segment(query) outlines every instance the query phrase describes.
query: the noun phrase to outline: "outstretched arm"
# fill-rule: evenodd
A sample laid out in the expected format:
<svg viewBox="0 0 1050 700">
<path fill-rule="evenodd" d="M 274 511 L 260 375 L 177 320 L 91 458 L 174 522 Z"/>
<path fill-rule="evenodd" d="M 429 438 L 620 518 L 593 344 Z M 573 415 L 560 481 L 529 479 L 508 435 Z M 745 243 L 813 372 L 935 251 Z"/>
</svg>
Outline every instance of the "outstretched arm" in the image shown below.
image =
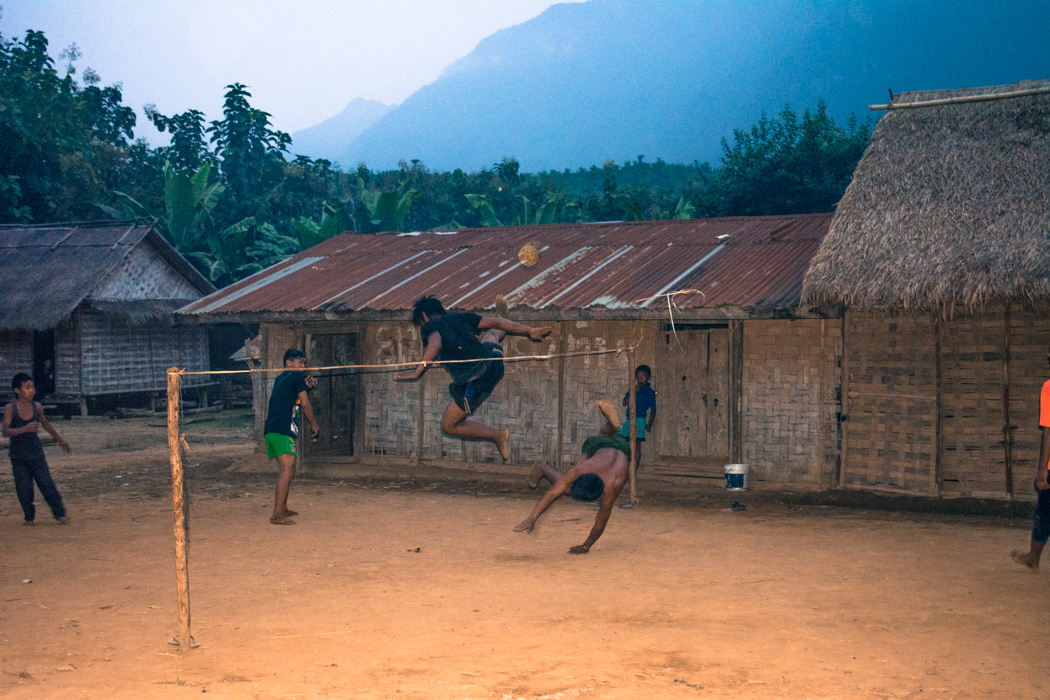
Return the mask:
<svg viewBox="0 0 1050 700">
<path fill-rule="evenodd" d="M 517 323 L 501 317 L 483 317 L 478 324 L 478 328 L 483 330 L 494 329 L 501 330 L 507 333 L 518 335 L 528 336 L 532 341 L 538 341 L 550 334 L 552 329 L 549 326 L 533 327 Z"/>
<path fill-rule="evenodd" d="M 301 404 L 303 414 L 311 426 L 311 437 L 314 438 L 318 437 L 319 433 L 319 427 L 306 391 L 300 392 L 298 397 Z"/>
<path fill-rule="evenodd" d="M 528 518 L 514 528 L 515 533 L 523 531 L 531 533 L 538 519 L 553 503 L 558 498 L 568 491 L 572 483 L 575 479 L 575 475 L 571 469 L 548 490 L 538 503 Z"/>
<path fill-rule="evenodd" d="M 424 373 L 427 368 L 428 363 L 432 362 L 437 357 L 441 347 L 441 337 L 439 332 L 433 332 L 428 336 L 423 356 L 418 366 L 413 370 L 400 373 L 396 375 L 396 379 L 400 381 L 409 381 L 417 379 Z"/>
<path fill-rule="evenodd" d="M 600 537 L 604 531 L 612 511 L 617 494 L 614 489 L 607 487 L 603 493 L 599 501 L 599 508 L 595 522 L 587 538 L 583 544 L 570 548 L 569 554 L 584 554 L 588 552 L 591 547 Z"/>
<path fill-rule="evenodd" d="M 54 438 L 58 444 L 67 454 L 71 452 L 71 448 L 69 444 L 60 437 L 57 431 L 53 426 L 44 413 L 42 407 L 38 402 L 38 413 L 40 426 Z"/>
</svg>

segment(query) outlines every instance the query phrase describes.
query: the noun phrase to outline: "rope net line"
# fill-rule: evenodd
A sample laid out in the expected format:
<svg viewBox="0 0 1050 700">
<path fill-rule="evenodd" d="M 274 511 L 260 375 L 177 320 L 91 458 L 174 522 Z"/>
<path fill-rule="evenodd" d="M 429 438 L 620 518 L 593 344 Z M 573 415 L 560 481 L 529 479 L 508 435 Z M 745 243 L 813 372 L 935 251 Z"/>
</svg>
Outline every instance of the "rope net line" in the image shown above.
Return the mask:
<svg viewBox="0 0 1050 700">
<path fill-rule="evenodd" d="M 461 363 L 474 363 L 500 360 L 504 362 L 519 362 L 529 360 L 549 360 L 564 357 L 576 357 L 620 354 L 634 351 L 636 346 L 607 350 L 522 356 L 478 358 L 461 360 L 439 360 L 429 361 L 425 363 L 427 367 Z M 400 368 L 415 367 L 424 363 L 420 360 L 396 363 L 366 365 L 346 365 L 315 367 L 305 367 L 298 371 L 326 371 L 346 369 L 381 370 L 391 371 Z M 257 368 L 241 370 L 226 370 L 192 371 L 173 368 L 168 370 L 168 374 L 177 374 L 181 376 L 198 375 L 223 375 L 253 373 L 282 373 L 288 368 Z"/>
</svg>

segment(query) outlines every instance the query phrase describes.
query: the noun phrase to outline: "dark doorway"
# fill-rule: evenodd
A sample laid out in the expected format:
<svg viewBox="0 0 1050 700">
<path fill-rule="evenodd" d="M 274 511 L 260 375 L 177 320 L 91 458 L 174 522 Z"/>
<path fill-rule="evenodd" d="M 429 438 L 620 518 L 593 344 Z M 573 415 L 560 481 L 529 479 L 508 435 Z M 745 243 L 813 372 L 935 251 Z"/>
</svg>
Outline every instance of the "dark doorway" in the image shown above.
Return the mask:
<svg viewBox="0 0 1050 700">
<path fill-rule="evenodd" d="M 357 371 L 346 369 L 316 372 L 317 385 L 310 393 L 310 400 L 320 427 L 320 435 L 317 441 L 311 441 L 306 449 L 310 457 L 345 457 L 354 455 L 354 430 L 359 389 L 359 379 Z M 307 336 L 307 353 L 308 365 L 312 367 L 344 366 L 358 364 L 356 334 L 314 334 Z"/>
<path fill-rule="evenodd" d="M 33 338 L 33 364 L 32 373 L 38 397 L 54 394 L 56 390 L 57 374 L 54 329 L 42 331 L 35 331 Z"/>
</svg>

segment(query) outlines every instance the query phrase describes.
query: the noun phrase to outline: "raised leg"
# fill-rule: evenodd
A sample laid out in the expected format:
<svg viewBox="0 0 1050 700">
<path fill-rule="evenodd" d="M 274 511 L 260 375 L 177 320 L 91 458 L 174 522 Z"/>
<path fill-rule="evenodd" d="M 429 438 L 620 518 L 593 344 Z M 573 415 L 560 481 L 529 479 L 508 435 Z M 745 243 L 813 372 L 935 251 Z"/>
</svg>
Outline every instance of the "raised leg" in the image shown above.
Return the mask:
<svg viewBox="0 0 1050 700">
<path fill-rule="evenodd" d="M 530 488 L 536 488 L 542 479 L 545 478 L 553 485 L 565 474 L 544 461 L 538 459 L 533 465 L 527 480 Z"/>
<path fill-rule="evenodd" d="M 453 401 L 450 401 L 441 419 L 440 426 L 443 432 L 451 436 L 466 440 L 484 440 L 491 441 L 496 447 L 504 459 L 508 459 L 509 430 L 499 430 L 485 426 L 474 421 L 467 420 L 468 414 Z"/>
</svg>

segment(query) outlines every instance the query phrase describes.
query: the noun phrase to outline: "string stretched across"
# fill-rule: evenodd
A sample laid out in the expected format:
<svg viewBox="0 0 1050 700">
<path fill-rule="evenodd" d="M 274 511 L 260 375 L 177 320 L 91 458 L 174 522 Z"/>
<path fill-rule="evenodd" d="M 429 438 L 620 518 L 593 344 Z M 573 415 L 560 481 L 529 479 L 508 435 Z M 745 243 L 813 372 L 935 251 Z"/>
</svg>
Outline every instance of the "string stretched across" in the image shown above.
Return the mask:
<svg viewBox="0 0 1050 700">
<path fill-rule="evenodd" d="M 460 363 L 475 363 L 479 362 L 501 360 L 505 362 L 517 362 L 529 360 L 547 360 L 563 357 L 573 357 L 618 354 L 634 350 L 634 347 L 605 350 L 573 352 L 568 353 L 503 357 L 479 358 L 460 360 L 435 360 L 426 362 L 428 367 Z M 300 371 L 324 371 L 344 369 L 371 370 L 391 370 L 418 366 L 423 361 L 418 360 L 409 362 L 366 365 L 346 365 L 315 367 L 305 367 Z M 277 373 L 284 372 L 287 368 L 254 368 L 243 370 L 228 370 L 188 371 L 180 368 L 176 373 L 182 375 L 220 375 L 254 373 Z"/>
</svg>

